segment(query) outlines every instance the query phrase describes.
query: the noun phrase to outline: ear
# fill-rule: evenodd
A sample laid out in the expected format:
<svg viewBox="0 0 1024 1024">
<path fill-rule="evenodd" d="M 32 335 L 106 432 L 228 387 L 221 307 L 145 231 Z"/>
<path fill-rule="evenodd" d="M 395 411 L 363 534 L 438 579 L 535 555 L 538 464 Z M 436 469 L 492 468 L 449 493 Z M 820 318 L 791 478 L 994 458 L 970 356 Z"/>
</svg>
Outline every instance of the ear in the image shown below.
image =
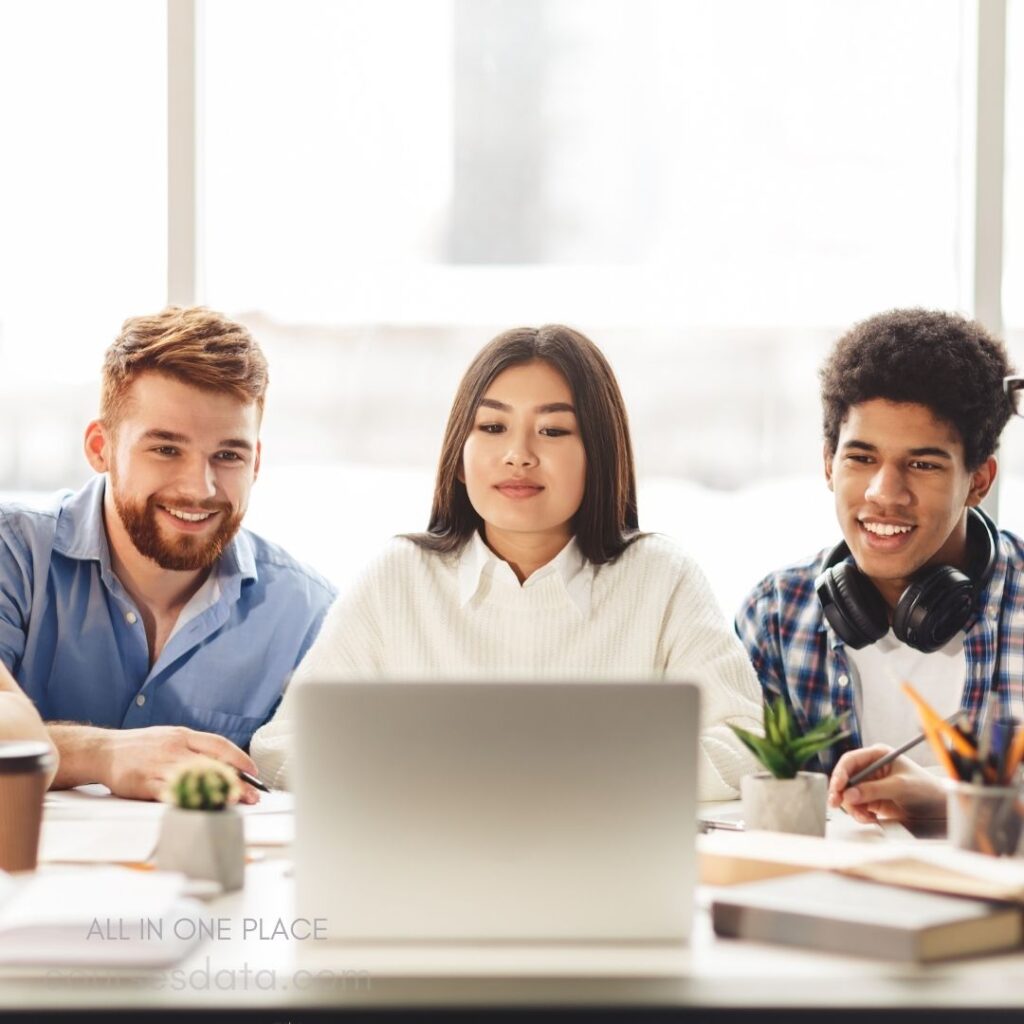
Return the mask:
<svg viewBox="0 0 1024 1024">
<path fill-rule="evenodd" d="M 834 491 L 833 480 L 833 461 L 834 455 L 830 450 L 828 443 L 826 442 L 823 447 L 824 472 L 827 486 L 830 491 Z"/>
<path fill-rule="evenodd" d="M 101 420 L 94 420 L 87 425 L 84 438 L 84 449 L 87 460 L 92 468 L 97 472 L 102 473 L 109 469 L 112 455 L 112 436 Z"/>
<path fill-rule="evenodd" d="M 979 506 L 989 492 L 996 477 L 998 468 L 997 461 L 994 456 L 991 456 L 971 474 L 971 485 L 966 502 L 967 506 Z"/>
</svg>

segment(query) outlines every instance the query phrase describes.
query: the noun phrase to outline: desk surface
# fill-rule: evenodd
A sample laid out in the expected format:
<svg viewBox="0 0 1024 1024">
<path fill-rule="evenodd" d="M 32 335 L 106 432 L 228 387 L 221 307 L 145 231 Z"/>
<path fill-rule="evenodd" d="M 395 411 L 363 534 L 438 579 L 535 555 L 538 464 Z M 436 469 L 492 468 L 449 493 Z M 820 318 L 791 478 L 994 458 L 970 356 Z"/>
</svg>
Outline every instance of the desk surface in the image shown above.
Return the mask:
<svg viewBox="0 0 1024 1024">
<path fill-rule="evenodd" d="M 1024 955 L 1018 954 L 925 966 L 886 963 L 721 939 L 713 935 L 706 910 L 712 891 L 699 889 L 693 938 L 687 947 L 472 947 L 351 947 L 286 935 L 293 920 L 293 885 L 287 849 L 279 849 L 248 865 L 245 889 L 204 903 L 205 926 L 222 937 L 206 938 L 180 965 L 162 970 L 6 968 L 0 974 L 0 1012 L 45 1010 L 68 1013 L 95 1010 L 190 1011 L 252 1011 L 271 1021 L 300 1020 L 306 1011 L 410 1010 L 416 1008 L 486 1008 L 512 1010 L 663 1009 L 679 1016 L 727 1018 L 756 1008 L 797 1009 L 825 1008 L 838 1017 L 887 1009 L 956 1008 L 976 1021 L 978 1009 L 1024 1007 Z"/>
</svg>

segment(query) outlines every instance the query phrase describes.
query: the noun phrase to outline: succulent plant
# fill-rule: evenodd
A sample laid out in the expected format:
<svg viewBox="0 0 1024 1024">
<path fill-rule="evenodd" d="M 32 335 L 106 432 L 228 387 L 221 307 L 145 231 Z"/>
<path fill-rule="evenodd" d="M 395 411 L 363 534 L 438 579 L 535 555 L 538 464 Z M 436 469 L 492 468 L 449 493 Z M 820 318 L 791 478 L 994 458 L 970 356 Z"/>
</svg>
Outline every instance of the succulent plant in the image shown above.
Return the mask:
<svg viewBox="0 0 1024 1024">
<path fill-rule="evenodd" d="M 164 801 L 182 809 L 218 811 L 237 801 L 241 792 L 241 787 L 235 772 L 230 766 L 208 757 L 197 757 L 179 765 L 169 779 L 163 795 Z"/>
<path fill-rule="evenodd" d="M 773 700 L 766 700 L 764 707 L 764 737 L 730 724 L 730 728 L 750 750 L 771 775 L 783 779 L 794 778 L 803 765 L 818 753 L 850 735 L 845 725 L 849 713 L 825 718 L 805 733 L 801 733 L 791 710 L 783 697 L 779 696 Z"/>
</svg>

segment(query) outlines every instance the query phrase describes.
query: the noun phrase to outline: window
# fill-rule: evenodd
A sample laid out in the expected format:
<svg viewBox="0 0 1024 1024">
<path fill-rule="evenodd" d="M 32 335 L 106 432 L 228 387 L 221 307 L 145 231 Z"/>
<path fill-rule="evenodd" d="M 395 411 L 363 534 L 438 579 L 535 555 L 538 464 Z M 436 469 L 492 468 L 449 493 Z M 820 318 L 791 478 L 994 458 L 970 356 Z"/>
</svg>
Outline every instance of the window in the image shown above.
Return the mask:
<svg viewBox="0 0 1024 1024">
<path fill-rule="evenodd" d="M 89 473 L 80 453 L 83 425 L 96 414 L 99 358 L 124 318 L 130 312 L 160 308 L 165 302 L 165 64 L 164 9 L 159 4 L 117 0 L 83 4 L 74 0 L 29 0 L 0 4 L 0 136 L 6 141 L 0 172 L 0 426 L 6 443 L 0 447 L 0 484 L 26 488 L 68 486 Z"/>
<path fill-rule="evenodd" d="M 859 317 L 897 304 L 959 305 L 962 5 L 956 3 L 726 0 L 715 4 L 652 0 L 392 0 L 325 4 L 219 0 L 204 9 L 205 296 L 212 304 L 246 316 L 271 349 L 275 394 L 269 427 L 288 456 L 432 466 L 449 397 L 470 354 L 499 329 L 525 322 L 567 321 L 583 329 L 608 351 L 630 401 L 640 464 L 646 474 L 678 474 L 723 487 L 817 467 L 819 455 L 815 367 L 835 334 Z"/>
</svg>

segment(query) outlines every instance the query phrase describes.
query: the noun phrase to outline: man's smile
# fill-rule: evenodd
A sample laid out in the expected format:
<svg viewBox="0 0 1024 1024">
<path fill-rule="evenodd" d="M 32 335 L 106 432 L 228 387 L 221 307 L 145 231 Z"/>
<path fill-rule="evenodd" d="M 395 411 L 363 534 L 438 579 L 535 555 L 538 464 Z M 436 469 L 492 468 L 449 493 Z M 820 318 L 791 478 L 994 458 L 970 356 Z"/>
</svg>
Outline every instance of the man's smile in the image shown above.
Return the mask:
<svg viewBox="0 0 1024 1024">
<path fill-rule="evenodd" d="M 857 520 L 859 537 L 866 548 L 883 553 L 890 553 L 899 551 L 908 546 L 917 529 L 917 525 L 904 522 L 887 521 L 872 517 Z"/>
<path fill-rule="evenodd" d="M 182 520 L 189 522 L 200 522 L 205 520 L 218 513 L 209 511 L 190 512 L 185 510 L 163 505 L 159 507 L 173 516 Z"/>
<path fill-rule="evenodd" d="M 220 516 L 220 510 L 214 510 L 192 507 L 184 507 L 157 503 L 156 507 L 162 515 L 160 517 L 178 534 L 204 533 Z"/>
</svg>

